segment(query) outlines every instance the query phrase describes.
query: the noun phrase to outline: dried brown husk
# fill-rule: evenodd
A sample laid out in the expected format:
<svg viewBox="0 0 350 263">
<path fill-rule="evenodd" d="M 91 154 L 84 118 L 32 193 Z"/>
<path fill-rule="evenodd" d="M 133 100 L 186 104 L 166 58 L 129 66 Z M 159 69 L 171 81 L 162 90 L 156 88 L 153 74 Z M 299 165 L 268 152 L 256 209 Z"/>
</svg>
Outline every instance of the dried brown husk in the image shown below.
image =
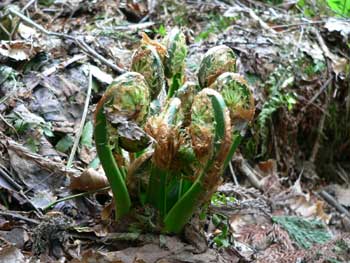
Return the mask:
<svg viewBox="0 0 350 263">
<path fill-rule="evenodd" d="M 192 147 L 194 151 L 199 162 L 203 164 L 206 163 L 212 154 L 214 149 L 215 123 L 214 117 L 214 113 L 212 105 L 211 100 L 208 95 L 200 91 L 195 97 L 192 104 L 191 113 L 191 123 L 189 127 L 189 131 L 191 136 Z"/>
<path fill-rule="evenodd" d="M 146 33 L 142 32 L 142 38 L 141 43 L 145 45 L 150 45 L 156 48 L 157 51 L 162 61 L 164 61 L 166 56 L 167 56 L 167 51 L 166 46 L 165 46 L 157 41 L 155 40 L 150 39 Z"/>
<path fill-rule="evenodd" d="M 174 126 L 170 125 L 164 120 L 163 116 L 157 116 L 149 119 L 145 126 L 145 130 L 150 136 L 154 138 L 156 142 L 154 152 L 152 159 L 156 166 L 162 169 L 177 169 L 176 164 L 173 162 L 181 145 L 184 141 L 183 135 L 180 133 L 179 126 Z"/>
</svg>

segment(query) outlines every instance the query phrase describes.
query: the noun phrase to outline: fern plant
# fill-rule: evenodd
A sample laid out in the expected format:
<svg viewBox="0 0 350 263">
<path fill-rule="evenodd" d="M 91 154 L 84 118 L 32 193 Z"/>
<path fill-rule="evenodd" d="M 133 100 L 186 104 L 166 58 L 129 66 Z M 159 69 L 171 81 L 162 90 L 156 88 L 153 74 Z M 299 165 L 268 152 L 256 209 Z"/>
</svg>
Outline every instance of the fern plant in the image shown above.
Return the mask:
<svg viewBox="0 0 350 263">
<path fill-rule="evenodd" d="M 96 107 L 95 116 L 95 140 L 98 155 L 110 183 L 115 201 L 115 218 L 119 219 L 140 210 L 139 207 L 150 206 L 157 212 L 156 224 L 165 233 L 179 233 L 200 205 L 210 200 L 221 180 L 221 175 L 240 142 L 240 132 L 254 116 L 254 103 L 251 91 L 243 77 L 235 73 L 235 55 L 231 49 L 226 46 L 214 47 L 206 53 L 201 63 L 198 75 L 199 84 L 185 81 L 185 60 L 187 49 L 183 33 L 177 28 L 170 32 L 163 43 L 156 42 L 145 35 L 138 50 L 134 54 L 130 72 L 121 75 L 110 85 Z M 154 110 L 154 105 L 161 105 L 160 110 Z"/>
</svg>

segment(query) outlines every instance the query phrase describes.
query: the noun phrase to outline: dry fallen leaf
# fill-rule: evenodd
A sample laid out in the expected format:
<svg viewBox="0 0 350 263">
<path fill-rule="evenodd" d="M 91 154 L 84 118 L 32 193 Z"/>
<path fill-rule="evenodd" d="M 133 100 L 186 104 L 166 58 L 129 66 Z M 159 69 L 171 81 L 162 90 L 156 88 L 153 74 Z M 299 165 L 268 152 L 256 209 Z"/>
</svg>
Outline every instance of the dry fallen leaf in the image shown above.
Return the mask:
<svg viewBox="0 0 350 263">
<path fill-rule="evenodd" d="M 10 245 L 0 248 L 0 263 L 23 263 L 27 262 L 24 257 L 24 256 L 19 249 L 14 246 Z"/>
<path fill-rule="evenodd" d="M 277 174 L 277 165 L 276 160 L 272 159 L 270 159 L 266 161 L 262 161 L 257 164 L 257 168 L 262 172 L 264 176 L 275 174 Z"/>
<path fill-rule="evenodd" d="M 318 200 L 316 196 L 312 196 L 309 192 L 305 193 L 303 191 L 300 182 L 299 178 L 290 188 L 282 192 L 278 195 L 274 197 L 274 202 L 281 204 L 287 205 L 297 214 L 301 216 L 306 219 L 312 219 L 316 218 L 322 221 L 327 224 L 330 222 L 331 216 L 325 213 L 323 209 L 324 201 Z"/>
<path fill-rule="evenodd" d="M 1 41 L 0 44 L 0 58 L 2 56 L 6 58 L 11 58 L 17 61 L 19 61 L 28 60 L 36 55 L 40 50 L 40 48 L 33 45 L 33 44 L 23 41 L 10 41 L 12 42 L 6 41 Z"/>
<path fill-rule="evenodd" d="M 333 17 L 328 19 L 324 26 L 327 30 L 331 32 L 336 31 L 340 33 L 346 40 L 349 38 L 350 34 L 350 22 L 343 19 L 341 19 L 333 18 Z"/>
<path fill-rule="evenodd" d="M 109 185 L 108 181 L 102 169 L 101 169 L 97 171 L 92 168 L 89 168 L 85 170 L 78 176 L 71 176 L 70 179 L 70 189 L 75 190 L 80 190 L 84 191 L 89 190 L 94 190 L 99 189 L 105 187 Z"/>
</svg>

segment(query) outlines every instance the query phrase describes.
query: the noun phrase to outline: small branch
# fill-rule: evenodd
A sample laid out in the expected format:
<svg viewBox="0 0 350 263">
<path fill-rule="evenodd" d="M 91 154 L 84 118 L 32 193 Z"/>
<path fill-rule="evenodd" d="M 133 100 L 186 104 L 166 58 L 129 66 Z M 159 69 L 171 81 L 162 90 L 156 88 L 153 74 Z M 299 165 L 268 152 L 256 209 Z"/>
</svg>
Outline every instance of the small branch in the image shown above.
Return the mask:
<svg viewBox="0 0 350 263">
<path fill-rule="evenodd" d="M 274 36 L 277 32 L 274 30 L 265 22 L 250 8 L 240 2 L 239 1 L 238 5 L 242 7 L 244 12 L 248 13 L 251 18 L 255 21 L 258 22 L 261 27 L 266 30 L 270 33 L 274 34 Z"/>
<path fill-rule="evenodd" d="M 253 170 L 247 162 L 248 161 L 242 160 L 239 163 L 238 168 L 241 173 L 246 176 L 248 180 L 252 185 L 254 187 L 260 190 L 262 189 L 262 187 L 261 183 L 253 171 Z"/>
<path fill-rule="evenodd" d="M 9 127 L 13 130 L 18 140 L 19 136 L 18 134 L 17 131 L 14 126 L 9 123 L 1 113 L 0 114 L 0 119 Z"/>
<path fill-rule="evenodd" d="M 89 191 L 64 197 L 53 202 L 52 202 L 45 207 L 44 206 L 43 211 L 47 211 L 49 209 L 53 207 L 57 204 L 61 202 L 67 201 L 73 199 L 80 197 L 86 196 L 92 194 L 99 192 L 101 192 L 106 191 L 110 189 L 110 186 L 109 186 L 98 189 Z"/>
<path fill-rule="evenodd" d="M 350 220 L 350 214 L 346 208 L 345 208 L 334 198 L 327 192 L 324 190 L 323 190 L 319 192 L 319 194 L 329 205 L 333 206 L 336 210 L 342 214 L 346 215 Z"/>
<path fill-rule="evenodd" d="M 85 52 L 91 57 L 97 59 L 103 63 L 111 68 L 118 73 L 121 74 L 125 72 L 125 70 L 119 67 L 105 58 L 99 54 L 89 46 L 80 38 L 74 37 L 66 34 L 49 31 L 40 25 L 36 23 L 26 16 L 10 7 L 8 11 L 12 14 L 17 16 L 22 20 L 33 27 L 37 29 L 43 33 L 49 36 L 54 36 L 63 39 L 67 39 L 72 41 Z"/>
<path fill-rule="evenodd" d="M 325 21 L 322 20 L 318 21 L 313 21 L 303 22 L 290 24 L 278 25 L 270 27 L 273 29 L 285 28 L 292 27 L 302 26 L 306 26 L 314 24 L 323 24 L 327 22 Z"/>
<path fill-rule="evenodd" d="M 10 189 L 8 190 L 17 191 L 21 191 L 22 189 L 22 187 L 15 181 L 11 175 L 4 166 L 0 163 L 0 175 L 4 180 L 5 178 L 6 182 L 10 185 Z M 2 188 L 6 188 L 3 184 L 2 187 Z"/>
<path fill-rule="evenodd" d="M 78 61 L 86 58 L 86 55 L 84 54 L 79 54 L 74 56 L 68 60 L 66 61 L 64 61 L 58 64 L 53 66 L 53 67 L 47 69 L 43 72 L 42 73 L 43 76 L 47 77 L 52 74 L 57 70 L 59 69 L 63 69 L 72 64 Z"/>
<path fill-rule="evenodd" d="M 271 27 L 255 14 L 255 13 L 252 9 L 248 8 L 248 12 L 251 18 L 259 23 L 262 28 L 273 34 L 276 34 L 276 31 L 271 28 Z"/>
<path fill-rule="evenodd" d="M 232 166 L 231 160 L 229 163 L 229 169 L 233 180 L 236 186 L 239 186 L 239 183 L 236 176 Z"/>
<path fill-rule="evenodd" d="M 67 168 L 70 168 L 72 164 L 77 148 L 79 144 L 80 138 L 82 134 L 85 123 L 86 118 L 87 116 L 89 103 L 91 95 L 92 85 L 92 74 L 90 66 L 89 69 L 89 81 L 84 108 L 84 109 L 81 120 L 79 129 L 75 137 L 75 139 L 69 158 L 67 162 Z"/>
<path fill-rule="evenodd" d="M 318 151 L 320 147 L 320 143 L 322 135 L 322 133 L 324 126 L 326 118 L 326 114 L 323 114 L 321 117 L 317 131 L 317 136 L 314 145 L 312 149 L 312 151 L 311 155 L 309 159 L 310 162 L 314 163 L 315 160 L 317 156 Z M 326 106 L 327 108 L 327 105 Z"/>
<path fill-rule="evenodd" d="M 21 12 L 23 12 L 29 8 L 30 6 L 36 2 L 36 0 L 31 0 L 22 8 Z"/>
<path fill-rule="evenodd" d="M 308 106 L 314 103 L 314 102 L 323 92 L 328 86 L 332 80 L 333 78 L 333 76 L 331 76 L 322 86 L 319 91 L 315 94 L 301 110 L 301 111 L 305 111 Z"/>
<path fill-rule="evenodd" d="M 338 58 L 338 57 L 331 52 L 325 43 L 325 42 L 320 33 L 317 29 L 313 28 L 310 31 L 314 33 L 321 48 L 325 56 L 333 62 L 337 62 Z"/>
<path fill-rule="evenodd" d="M 27 217 L 23 216 L 19 214 L 15 211 L 0 211 L 0 215 L 5 217 L 9 217 L 13 219 L 23 220 L 24 221 L 34 224 L 38 225 L 39 223 L 39 221 L 34 219 L 31 219 Z"/>
</svg>

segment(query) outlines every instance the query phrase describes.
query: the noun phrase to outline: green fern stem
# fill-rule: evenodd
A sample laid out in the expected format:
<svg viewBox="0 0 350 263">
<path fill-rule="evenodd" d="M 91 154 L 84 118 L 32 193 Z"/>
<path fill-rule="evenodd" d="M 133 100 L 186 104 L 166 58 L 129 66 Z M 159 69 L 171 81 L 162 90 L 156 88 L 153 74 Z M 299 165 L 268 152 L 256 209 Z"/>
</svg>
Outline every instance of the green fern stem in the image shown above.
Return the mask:
<svg viewBox="0 0 350 263">
<path fill-rule="evenodd" d="M 95 125 L 94 134 L 96 145 L 96 149 L 103 168 L 107 177 L 112 190 L 115 201 L 115 218 L 118 219 L 122 217 L 128 213 L 131 206 L 131 202 L 129 194 L 125 183 L 123 174 L 119 168 L 114 158 L 110 145 L 109 145 L 107 125 L 107 120 L 103 110 L 103 105 L 98 105 L 95 115 Z"/>
<path fill-rule="evenodd" d="M 198 203 L 203 194 L 207 191 L 206 190 L 203 184 L 203 179 L 208 171 L 212 166 L 216 157 L 216 153 L 218 153 L 221 147 L 221 144 L 224 138 L 226 129 L 225 128 L 225 113 L 224 113 L 226 106 L 220 94 L 215 92 L 207 94 L 210 95 L 214 111 L 215 124 L 215 138 L 214 153 L 200 173 L 195 181 L 188 191 L 184 194 L 180 198 L 167 214 L 164 220 L 164 226 L 163 231 L 169 233 L 180 233 L 184 226 L 189 221 L 191 217 L 194 213 L 197 208 Z"/>
</svg>

